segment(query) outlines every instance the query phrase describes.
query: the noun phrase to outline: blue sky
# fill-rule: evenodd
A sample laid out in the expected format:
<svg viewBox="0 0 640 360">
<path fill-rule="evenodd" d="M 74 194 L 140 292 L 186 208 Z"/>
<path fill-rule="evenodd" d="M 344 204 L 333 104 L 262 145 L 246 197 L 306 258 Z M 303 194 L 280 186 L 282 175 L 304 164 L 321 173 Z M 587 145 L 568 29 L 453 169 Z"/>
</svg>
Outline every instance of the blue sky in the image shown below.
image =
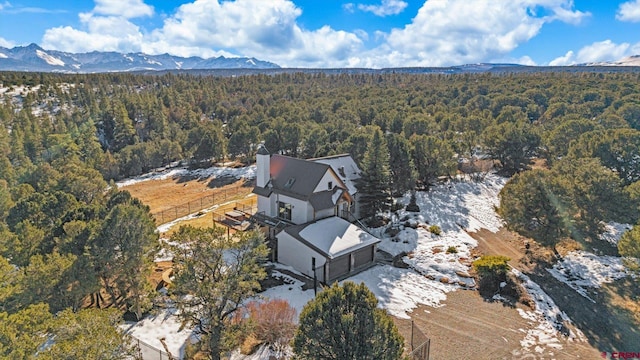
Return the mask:
<svg viewBox="0 0 640 360">
<path fill-rule="evenodd" d="M 303 0 L 69 0 L 61 1 L 39 0 L 0 0 L 0 46 L 9 47 L 37 43 L 44 48 L 72 52 L 105 51 L 167 53 L 183 56 L 248 56 L 270 61 L 286 67 L 366 67 L 443 66 L 485 62 L 504 62 L 541 65 L 558 65 L 615 60 L 640 53 L 640 0 Z"/>
</svg>

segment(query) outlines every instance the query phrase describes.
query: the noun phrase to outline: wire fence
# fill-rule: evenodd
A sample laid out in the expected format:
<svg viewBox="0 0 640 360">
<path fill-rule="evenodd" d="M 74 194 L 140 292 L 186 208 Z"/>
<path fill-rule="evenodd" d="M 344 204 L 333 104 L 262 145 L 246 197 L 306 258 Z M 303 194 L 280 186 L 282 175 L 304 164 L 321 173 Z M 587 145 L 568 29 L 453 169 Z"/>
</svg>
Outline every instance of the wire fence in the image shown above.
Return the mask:
<svg viewBox="0 0 640 360">
<path fill-rule="evenodd" d="M 210 194 L 195 200 L 171 207 L 171 208 L 156 212 L 152 214 L 158 225 L 167 223 L 177 219 L 210 207 L 216 204 L 227 201 L 233 198 L 246 193 L 247 191 L 246 187 L 242 186 L 233 187 L 220 189 Z"/>
<path fill-rule="evenodd" d="M 430 344 L 430 339 L 411 321 L 411 352 L 408 357 L 413 360 L 429 360 Z"/>
</svg>

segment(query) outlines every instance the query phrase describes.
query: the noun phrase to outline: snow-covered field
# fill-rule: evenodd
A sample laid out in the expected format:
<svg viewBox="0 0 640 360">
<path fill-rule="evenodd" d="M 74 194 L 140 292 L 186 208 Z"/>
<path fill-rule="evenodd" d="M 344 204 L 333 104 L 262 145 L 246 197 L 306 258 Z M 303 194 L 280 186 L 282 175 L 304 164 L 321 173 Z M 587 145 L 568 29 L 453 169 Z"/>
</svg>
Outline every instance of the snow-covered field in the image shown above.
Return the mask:
<svg viewBox="0 0 640 360">
<path fill-rule="evenodd" d="M 402 318 L 410 318 L 412 311 L 421 304 L 436 307 L 441 306 L 448 292 L 473 285 L 473 280 L 467 276 L 470 260 L 470 252 L 478 243 L 466 233 L 484 228 L 496 233 L 503 223 L 494 211 L 499 202 L 498 195 L 507 180 L 490 174 L 483 182 L 461 181 L 438 186 L 426 193 L 417 193 L 417 203 L 420 208 L 420 213 L 410 213 L 402 210 L 392 215 L 399 225 L 400 232 L 394 237 L 384 237 L 378 248 L 393 255 L 404 252 L 408 255 L 403 259 L 409 266 L 408 270 L 385 265 L 379 265 L 352 277 L 347 281 L 364 282 L 379 300 L 379 306 L 388 310 L 392 315 Z M 561 348 L 558 331 L 563 321 L 570 321 L 539 286 L 522 274 L 517 273 L 536 304 L 535 311 L 520 311 L 521 316 L 531 322 L 531 329 L 521 329 L 525 336 L 521 343 L 523 351 L 542 351 L 546 348 Z M 134 336 L 162 349 L 159 339 L 165 337 L 168 349 L 175 355 L 180 354 L 182 345 L 191 333 L 190 329 L 176 330 L 178 323 L 172 320 L 171 310 L 167 309 L 164 313 L 138 323 L 131 332 Z M 614 260 L 586 253 L 577 258 L 568 257 L 550 272 L 561 273 L 560 266 L 572 274 L 583 274 L 582 279 L 615 278 L 619 272 L 609 270 L 618 268 Z M 284 278 L 286 284 L 271 288 L 260 295 L 264 299 L 286 299 L 299 313 L 302 308 L 313 296 L 313 290 L 302 291 L 303 283 L 276 270 L 274 274 Z M 159 178 L 185 174 L 186 169 L 174 169 L 139 178 L 140 179 Z M 435 235 L 428 231 L 429 225 L 438 225 L 443 232 L 439 235 Z M 243 176 L 248 177 L 255 174 L 255 169 L 244 168 Z M 582 339 L 582 334 L 569 333 L 569 338 Z M 264 356 L 245 358 L 255 360 L 268 358 L 268 350 Z M 242 171 L 235 169 L 231 170 L 215 169 L 211 172 Z M 398 200 L 405 204 L 409 203 L 409 196 Z M 597 267 L 585 259 L 604 265 Z M 246 359 L 236 353 L 233 359 Z"/>
<path fill-rule="evenodd" d="M 218 167 L 214 167 L 191 170 L 186 167 L 176 167 L 159 169 L 155 171 L 135 177 L 119 181 L 116 184 L 119 188 L 132 185 L 140 182 L 152 180 L 162 180 L 177 177 L 189 176 L 195 178 L 203 178 L 230 177 L 250 179 L 255 177 L 256 165 L 238 168 Z"/>
</svg>

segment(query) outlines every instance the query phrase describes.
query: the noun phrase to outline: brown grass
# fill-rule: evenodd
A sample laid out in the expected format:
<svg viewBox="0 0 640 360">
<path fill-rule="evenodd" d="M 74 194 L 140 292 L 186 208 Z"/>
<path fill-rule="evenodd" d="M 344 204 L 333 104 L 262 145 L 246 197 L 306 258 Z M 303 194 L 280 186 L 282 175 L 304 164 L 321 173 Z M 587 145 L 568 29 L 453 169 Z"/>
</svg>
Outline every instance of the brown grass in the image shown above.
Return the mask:
<svg viewBox="0 0 640 360">
<path fill-rule="evenodd" d="M 196 179 L 184 181 L 179 177 L 171 179 L 142 181 L 138 183 L 121 188 L 130 192 L 132 196 L 137 198 L 150 207 L 151 214 L 155 214 L 173 207 L 177 206 L 201 199 L 201 198 L 224 192 L 225 190 L 238 189 L 238 199 L 250 194 L 253 184 L 246 184 L 244 179 L 238 180 L 231 182 L 227 179 Z"/>
</svg>

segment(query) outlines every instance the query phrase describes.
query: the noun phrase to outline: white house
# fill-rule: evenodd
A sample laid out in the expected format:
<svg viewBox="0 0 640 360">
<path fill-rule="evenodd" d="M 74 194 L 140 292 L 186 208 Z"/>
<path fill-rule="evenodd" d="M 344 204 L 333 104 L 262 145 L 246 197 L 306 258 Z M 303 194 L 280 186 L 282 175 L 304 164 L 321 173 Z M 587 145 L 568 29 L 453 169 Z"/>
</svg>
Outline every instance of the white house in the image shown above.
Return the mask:
<svg viewBox="0 0 640 360">
<path fill-rule="evenodd" d="M 354 183 L 360 172 L 352 158 L 348 155 L 306 160 L 269 153 L 264 146 L 260 146 L 257 153 L 257 165 L 256 186 L 253 191 L 258 197 L 258 212 L 254 217 L 269 229 L 269 236 L 274 239 L 275 261 L 291 266 L 310 277 L 316 276 L 321 282 L 330 282 L 373 264 L 377 244 L 380 240 L 350 222 L 349 219 L 355 219 L 357 190 Z"/>
</svg>

